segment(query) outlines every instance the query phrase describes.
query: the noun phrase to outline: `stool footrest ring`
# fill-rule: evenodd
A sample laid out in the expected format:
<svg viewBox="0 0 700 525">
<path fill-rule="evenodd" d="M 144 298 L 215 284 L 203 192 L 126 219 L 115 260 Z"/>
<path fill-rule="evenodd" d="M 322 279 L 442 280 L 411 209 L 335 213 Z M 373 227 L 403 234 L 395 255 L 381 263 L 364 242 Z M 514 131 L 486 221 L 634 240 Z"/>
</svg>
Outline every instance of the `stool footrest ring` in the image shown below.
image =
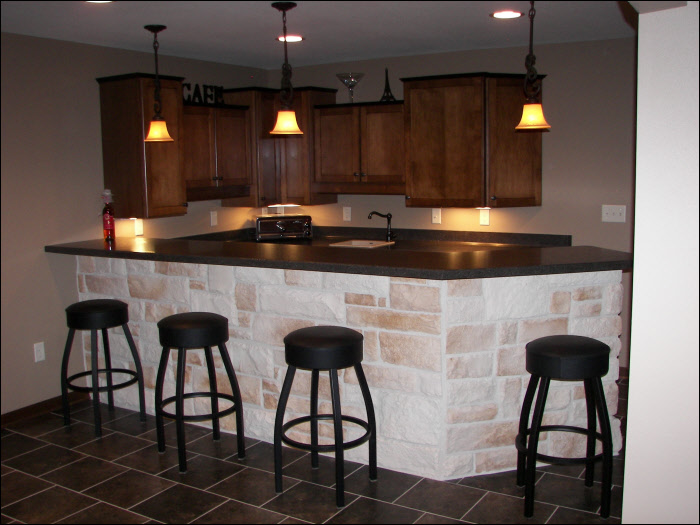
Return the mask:
<svg viewBox="0 0 700 525">
<path fill-rule="evenodd" d="M 331 452 L 335 451 L 335 445 L 314 445 L 297 441 L 286 436 L 286 432 L 291 428 L 297 425 L 315 420 L 334 420 L 333 414 L 320 414 L 315 416 L 306 416 L 294 419 L 289 421 L 282 426 L 282 433 L 281 438 L 283 442 L 291 446 L 304 450 L 320 452 Z M 360 437 L 351 441 L 343 442 L 342 446 L 344 450 L 356 447 L 368 441 L 371 436 L 371 431 L 368 423 L 355 417 L 342 415 L 341 418 L 342 421 L 355 424 L 363 428 L 366 432 Z"/>
<path fill-rule="evenodd" d="M 233 406 L 220 410 L 216 413 L 216 417 L 221 418 L 235 412 L 237 409 L 234 396 L 227 394 L 218 393 L 214 395 L 220 399 L 224 399 L 233 402 Z M 164 409 L 165 406 L 176 401 L 176 395 L 163 400 L 160 405 L 159 411 L 162 415 L 171 419 L 176 419 L 177 415 Z M 200 414 L 182 415 L 182 419 L 185 421 L 203 421 L 212 420 L 214 416 L 213 412 L 212 413 Z M 214 394 L 207 392 L 193 392 L 184 394 L 182 398 L 186 399 L 204 397 L 213 398 Z"/>
<path fill-rule="evenodd" d="M 121 389 L 130 386 L 138 381 L 138 376 L 137 372 L 128 369 L 114 368 L 104 369 L 98 369 L 98 374 L 103 373 L 113 374 L 116 373 L 120 373 L 132 376 L 132 378 L 121 383 L 111 386 L 107 385 L 103 386 L 98 386 L 98 392 L 106 392 Z M 80 392 L 92 392 L 93 390 L 91 386 L 72 385 L 72 381 L 82 377 L 92 377 L 92 371 L 88 371 L 86 372 L 81 372 L 67 377 L 66 379 L 67 387 L 72 390 Z"/>
<path fill-rule="evenodd" d="M 574 464 L 584 464 L 591 460 L 600 460 L 604 455 L 601 453 L 591 457 L 584 457 L 570 458 L 550 456 L 540 453 L 536 453 L 536 459 L 547 463 L 563 465 Z M 577 427 L 565 425 L 548 425 L 540 427 L 540 433 L 556 431 L 576 433 L 588 436 L 592 433 L 587 429 L 581 427 Z M 527 429 L 525 432 L 517 435 L 515 441 L 515 445 L 517 450 L 524 453 L 527 452 L 526 438 L 530 433 L 531 429 Z M 597 432 L 593 432 L 597 441 L 603 442 L 603 435 Z"/>
</svg>

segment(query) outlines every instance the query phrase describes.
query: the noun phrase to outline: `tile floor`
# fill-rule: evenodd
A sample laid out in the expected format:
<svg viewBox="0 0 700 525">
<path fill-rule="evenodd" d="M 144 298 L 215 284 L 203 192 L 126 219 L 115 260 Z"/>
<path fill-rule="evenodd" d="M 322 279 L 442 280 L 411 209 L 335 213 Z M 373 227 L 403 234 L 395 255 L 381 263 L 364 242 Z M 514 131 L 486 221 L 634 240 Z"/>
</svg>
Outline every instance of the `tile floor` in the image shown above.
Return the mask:
<svg viewBox="0 0 700 525">
<path fill-rule="evenodd" d="M 235 435 L 223 434 L 220 443 L 213 442 L 209 429 L 187 425 L 188 473 L 178 473 L 175 431 L 171 421 L 166 427 L 167 452 L 158 454 L 153 416 L 141 424 L 137 413 L 117 408 L 113 413 L 103 406 L 103 438 L 95 439 L 90 406 L 84 403 L 74 406 L 72 426 L 64 428 L 59 413 L 53 412 L 23 420 L 2 429 L 1 451 L 2 523 L 465 523 L 621 523 L 623 457 L 615 457 L 611 519 L 599 519 L 600 483 L 586 489 L 582 480 L 583 466 L 550 466 L 539 469 L 534 518 L 523 519 L 523 490 L 515 485 L 515 472 L 511 472 L 445 481 L 432 480 L 379 468 L 379 481 L 370 484 L 366 465 L 346 461 L 346 506 L 339 510 L 335 504 L 333 458 L 322 457 L 320 468 L 312 472 L 306 452 L 285 448 L 284 453 L 284 493 L 277 495 L 274 490 L 272 444 L 247 439 L 245 460 L 237 460 Z"/>
</svg>

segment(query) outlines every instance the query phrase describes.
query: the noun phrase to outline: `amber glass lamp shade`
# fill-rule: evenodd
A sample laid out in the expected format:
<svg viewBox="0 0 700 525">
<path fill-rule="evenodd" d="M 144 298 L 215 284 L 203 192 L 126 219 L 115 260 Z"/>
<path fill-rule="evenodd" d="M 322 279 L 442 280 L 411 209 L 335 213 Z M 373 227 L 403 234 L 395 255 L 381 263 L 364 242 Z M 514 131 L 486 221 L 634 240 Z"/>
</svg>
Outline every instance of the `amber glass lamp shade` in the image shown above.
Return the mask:
<svg viewBox="0 0 700 525">
<path fill-rule="evenodd" d="M 538 103 L 528 103 L 524 105 L 522 117 L 520 123 L 516 126 L 515 130 L 539 130 L 550 129 L 551 127 L 547 122 L 543 114 L 542 105 Z"/>
<path fill-rule="evenodd" d="M 290 135 L 302 135 L 303 133 L 300 129 L 297 123 L 295 112 L 291 110 L 279 110 L 277 120 L 274 129 L 270 132 L 271 134 Z"/>
<path fill-rule="evenodd" d="M 167 128 L 165 120 L 161 118 L 154 117 L 154 118 L 151 122 L 149 131 L 147 137 L 145 138 L 145 142 L 170 142 L 175 140 L 169 135 Z"/>
</svg>

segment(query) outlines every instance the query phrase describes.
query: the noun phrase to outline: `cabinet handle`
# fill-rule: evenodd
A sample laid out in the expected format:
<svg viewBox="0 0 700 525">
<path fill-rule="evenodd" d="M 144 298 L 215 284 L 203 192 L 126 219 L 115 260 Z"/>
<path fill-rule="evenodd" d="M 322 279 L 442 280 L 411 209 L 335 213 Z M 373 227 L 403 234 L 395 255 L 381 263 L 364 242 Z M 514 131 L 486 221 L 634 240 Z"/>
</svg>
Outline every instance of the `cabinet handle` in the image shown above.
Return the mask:
<svg viewBox="0 0 700 525">
<path fill-rule="evenodd" d="M 212 177 L 212 180 L 216 181 L 220 181 L 224 179 L 223 177 Z"/>
<path fill-rule="evenodd" d="M 360 174 L 360 178 L 362 181 L 362 179 L 367 177 L 367 174 L 363 172 L 361 173 Z"/>
<path fill-rule="evenodd" d="M 356 178 L 360 177 L 360 173 L 358 172 L 354 172 L 353 175 L 354 178 Z"/>
<path fill-rule="evenodd" d="M 189 203 L 188 202 L 184 202 L 182 205 L 182 206 L 187 207 L 188 207 Z"/>
<path fill-rule="evenodd" d="M 494 201 L 497 200 L 497 197 L 494 195 L 490 197 L 490 200 Z"/>
<path fill-rule="evenodd" d="M 406 200 L 411 199 L 411 196 L 407 195 L 405 196 Z"/>
</svg>

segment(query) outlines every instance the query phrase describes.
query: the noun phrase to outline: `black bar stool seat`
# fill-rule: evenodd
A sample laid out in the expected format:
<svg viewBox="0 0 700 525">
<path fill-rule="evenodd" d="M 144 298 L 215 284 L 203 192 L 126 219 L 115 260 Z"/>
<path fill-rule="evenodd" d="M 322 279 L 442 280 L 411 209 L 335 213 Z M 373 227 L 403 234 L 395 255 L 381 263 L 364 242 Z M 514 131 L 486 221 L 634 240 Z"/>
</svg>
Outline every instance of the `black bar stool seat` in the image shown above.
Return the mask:
<svg viewBox="0 0 700 525">
<path fill-rule="evenodd" d="M 369 441 L 369 479 L 374 482 L 377 478 L 376 451 L 376 425 L 373 405 L 367 382 L 361 364 L 363 357 L 363 335 L 352 329 L 334 326 L 314 326 L 293 331 L 284 338 L 285 348 L 285 359 L 288 366 L 277 409 L 274 434 L 275 488 L 278 493 L 282 493 L 282 442 L 292 447 L 311 451 L 311 468 L 318 468 L 318 452 L 335 452 L 336 488 L 336 503 L 338 507 L 344 507 L 344 451 Z M 367 422 L 355 417 L 342 415 L 337 370 L 354 367 L 363 398 L 367 415 Z M 285 411 L 297 367 L 312 371 L 310 415 L 293 419 L 283 424 Z M 328 370 L 331 390 L 332 414 L 318 414 L 319 370 Z M 318 445 L 318 420 L 332 420 L 334 425 L 334 444 Z M 303 443 L 289 438 L 286 434 L 289 429 L 304 423 L 311 423 L 311 443 Z M 358 425 L 366 431 L 363 435 L 351 441 L 343 442 L 342 421 Z"/>
<path fill-rule="evenodd" d="M 66 308 L 67 323 L 69 330 L 62 361 L 61 384 L 64 425 L 70 425 L 70 406 L 68 400 L 68 390 L 92 393 L 95 433 L 96 437 L 101 437 L 100 392 L 108 392 L 108 408 L 114 411 L 114 400 L 113 391 L 124 388 L 138 382 L 141 421 L 146 421 L 143 372 L 137 350 L 128 326 L 128 305 L 121 301 L 110 299 L 96 299 L 74 303 Z M 68 376 L 68 366 L 75 330 L 91 330 L 91 370 Z M 107 328 L 122 326 L 134 363 L 135 370 L 112 367 Z M 98 360 L 97 330 L 102 330 L 103 347 L 105 367 L 99 369 Z M 83 377 L 91 377 L 91 386 L 77 385 L 74 381 Z M 130 377 L 120 383 L 114 384 L 113 374 L 120 374 Z M 105 376 L 107 385 L 100 386 L 99 382 L 100 373 Z"/>
<path fill-rule="evenodd" d="M 217 442 L 220 438 L 220 418 L 236 412 L 236 423 L 238 456 L 242 460 L 245 456 L 243 410 L 240 391 L 236 376 L 225 345 L 229 338 L 227 318 L 214 313 L 200 312 L 192 312 L 168 316 L 157 323 L 160 342 L 163 347 L 156 382 L 156 422 L 159 453 L 165 451 L 165 440 L 163 416 L 176 420 L 179 466 L 180 472 L 187 472 L 186 459 L 185 430 L 185 421 L 212 421 L 213 439 Z M 209 392 L 185 392 L 185 374 L 186 352 L 192 349 L 204 349 L 209 379 Z M 171 349 L 177 349 L 176 394 L 163 400 L 164 381 Z M 231 395 L 218 392 L 216 375 L 211 347 L 218 347 L 232 391 Z M 184 399 L 210 397 L 211 412 L 204 414 L 184 414 Z M 219 411 L 219 398 L 231 402 L 231 406 Z M 165 407 L 175 402 L 175 412 L 166 411 Z"/>
<path fill-rule="evenodd" d="M 517 452 L 517 485 L 525 487 L 525 517 L 532 517 L 534 510 L 536 460 L 553 464 L 586 464 L 585 486 L 593 486 L 594 462 L 602 457 L 603 467 L 600 514 L 603 519 L 609 517 L 612 482 L 612 433 L 601 378 L 608 373 L 610 346 L 591 338 L 572 335 L 554 335 L 533 340 L 526 345 L 526 369 L 531 375 L 524 400 L 519 423 L 519 432 L 515 440 Z M 587 428 L 564 425 L 541 425 L 549 386 L 552 379 L 570 381 L 574 380 L 583 381 L 587 408 Z M 537 452 L 540 433 L 558 431 L 587 435 L 586 457 L 568 458 L 545 455 Z M 602 442 L 602 453 L 595 455 L 596 441 Z M 531 423 L 528 427 L 532 405 L 536 392 L 537 396 Z M 598 423 L 601 431 L 597 432 Z"/>
</svg>

